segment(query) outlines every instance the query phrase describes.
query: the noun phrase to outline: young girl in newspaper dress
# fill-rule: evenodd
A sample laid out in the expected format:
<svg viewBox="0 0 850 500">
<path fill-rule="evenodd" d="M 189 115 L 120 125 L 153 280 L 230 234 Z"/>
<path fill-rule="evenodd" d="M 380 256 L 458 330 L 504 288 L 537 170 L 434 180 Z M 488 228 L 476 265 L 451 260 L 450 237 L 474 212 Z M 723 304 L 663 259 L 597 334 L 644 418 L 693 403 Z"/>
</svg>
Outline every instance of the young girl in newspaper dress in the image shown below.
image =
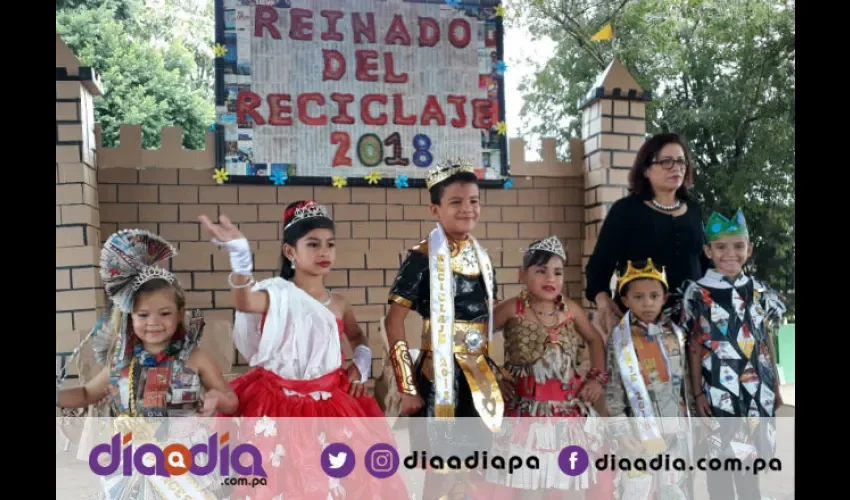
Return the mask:
<svg viewBox="0 0 850 500">
<path fill-rule="evenodd" d="M 604 425 L 592 405 L 603 395 L 608 378 L 604 370 L 604 345 L 602 335 L 596 331 L 579 305 L 561 296 L 567 255 L 558 237 L 551 236 L 543 240 L 534 242 L 524 254 L 520 274 L 523 290 L 521 295 L 504 301 L 496 307 L 494 314 L 494 329 L 504 329 L 505 367 L 513 380 L 513 394 L 506 394 L 506 418 L 490 455 L 534 457 L 539 461 L 539 469 L 522 468 L 511 473 L 504 469 L 487 469 L 486 478 L 490 485 L 477 484 L 475 497 L 496 500 L 526 498 L 532 491 L 537 494 L 534 498 L 570 498 L 570 493 L 578 491 L 580 498 L 594 489 L 597 472 L 592 466 L 580 476 L 573 477 L 563 473 L 558 464 L 559 451 L 566 445 L 578 445 L 593 453 L 602 447 Z M 590 349 L 589 360 L 579 351 L 584 348 Z"/>
<path fill-rule="evenodd" d="M 373 443 L 393 441 L 377 401 L 366 393 L 364 384 L 370 376 L 372 354 L 350 306 L 341 295 L 330 292 L 323 283 L 335 259 L 334 224 L 324 207 L 310 200 L 289 204 L 284 215 L 281 276 L 256 282 L 252 276 L 253 267 L 251 250 L 248 241 L 224 214 L 216 225 L 203 215 L 200 222 L 213 237 L 213 242 L 229 250 L 232 269 L 229 279 L 235 305 L 234 342 L 253 369 L 232 381 L 231 386 L 239 398 L 239 409 L 232 414 L 246 421 L 239 427 L 240 439 L 250 441 L 271 458 L 266 486 L 238 489 L 233 498 L 270 499 L 409 498 L 399 474 L 385 480 L 368 476 L 361 459 L 352 474 L 342 480 L 329 477 L 321 468 L 321 452 L 330 443 L 341 442 L 351 447 L 359 458 Z M 344 370 L 341 341 L 346 336 L 353 347 L 353 364 Z M 281 420 L 292 417 L 311 417 L 297 420 Z"/>
<path fill-rule="evenodd" d="M 618 278 L 618 291 L 627 310 L 608 338 L 608 365 L 612 370 L 612 380 L 608 387 L 607 398 L 609 432 L 619 445 L 614 455 L 621 458 L 650 460 L 661 454 L 669 456 L 670 460 L 683 459 L 685 466 L 693 463 L 693 442 L 690 417 L 695 409 L 693 393 L 689 377 L 689 366 L 684 331 L 661 311 L 667 300 L 668 286 L 665 272 L 656 268 L 651 259 L 639 263 L 627 262 L 627 268 Z M 636 500 L 681 500 L 693 498 L 693 474 L 680 470 L 642 471 L 618 471 L 616 472 L 617 498 Z"/>
<path fill-rule="evenodd" d="M 124 230 L 109 236 L 101 252 L 100 273 L 105 290 L 110 299 L 109 309 L 72 356 L 76 356 L 87 342 L 91 339 L 96 360 L 104 369 L 84 386 L 58 390 L 66 371 L 64 367 L 57 381 L 57 406 L 64 408 L 82 408 L 97 404 L 106 398 L 107 411 L 116 427 L 99 428 L 95 419 L 86 419 L 85 438 L 81 440 L 80 450 L 88 457 L 91 445 L 108 440 L 114 432 L 133 432 L 134 444 L 161 439 L 165 433 L 169 442 L 179 441 L 189 445 L 207 441 L 207 435 L 195 424 L 198 420 L 170 418 L 167 422 L 157 417 L 213 416 L 218 412 L 233 412 L 239 404 L 215 362 L 198 347 L 204 321 L 196 311 L 185 321 L 185 296 L 182 288 L 172 273 L 153 264 L 177 255 L 175 248 L 159 236 L 140 230 Z M 119 470 L 104 479 L 103 485 L 108 499 L 167 498 L 173 489 L 179 489 L 194 499 L 217 498 L 222 481 L 216 470 L 207 476 L 186 475 L 178 477 L 145 476 L 138 474 L 126 477 Z"/>
</svg>

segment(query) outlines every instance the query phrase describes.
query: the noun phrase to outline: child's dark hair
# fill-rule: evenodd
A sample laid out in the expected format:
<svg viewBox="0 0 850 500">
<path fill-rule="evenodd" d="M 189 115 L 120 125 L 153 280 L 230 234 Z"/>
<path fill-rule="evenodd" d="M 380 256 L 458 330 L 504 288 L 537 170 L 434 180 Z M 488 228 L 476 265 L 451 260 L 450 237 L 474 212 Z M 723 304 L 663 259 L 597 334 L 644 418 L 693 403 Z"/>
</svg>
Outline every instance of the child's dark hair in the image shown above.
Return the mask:
<svg viewBox="0 0 850 500">
<path fill-rule="evenodd" d="M 286 226 L 293 220 L 295 209 L 314 202 L 309 200 L 301 200 L 289 204 L 285 209 L 284 216 L 283 243 L 287 244 L 294 247 L 301 238 L 311 231 L 317 229 L 328 229 L 335 232 L 335 224 L 330 218 L 324 217 L 310 217 L 298 222 L 288 227 Z M 292 263 L 286 256 L 281 248 L 281 267 L 280 276 L 288 281 L 293 279 L 295 272 Z"/>
<path fill-rule="evenodd" d="M 560 257 L 551 252 L 544 250 L 533 250 L 535 251 L 526 252 L 523 256 L 521 265 L 521 269 L 525 271 L 534 266 L 546 266 L 552 258 L 556 257 L 560 259 Z M 539 240 L 532 243 L 532 246 L 539 243 L 543 240 Z"/>
<path fill-rule="evenodd" d="M 429 190 L 431 203 L 436 205 L 440 205 L 446 188 L 451 185 L 457 183 L 473 183 L 477 185 L 479 180 L 476 174 L 472 172 L 462 172 L 451 176 L 435 185 Z"/>
</svg>

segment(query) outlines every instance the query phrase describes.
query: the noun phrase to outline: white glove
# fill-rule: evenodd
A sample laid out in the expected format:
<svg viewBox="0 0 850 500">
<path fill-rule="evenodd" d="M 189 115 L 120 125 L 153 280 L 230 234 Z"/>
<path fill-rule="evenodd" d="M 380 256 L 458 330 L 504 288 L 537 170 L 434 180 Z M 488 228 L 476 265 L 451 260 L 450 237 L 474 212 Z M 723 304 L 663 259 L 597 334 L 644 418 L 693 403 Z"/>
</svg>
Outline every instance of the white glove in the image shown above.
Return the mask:
<svg viewBox="0 0 850 500">
<path fill-rule="evenodd" d="M 253 269 L 252 253 L 248 242 L 246 238 L 241 238 L 224 242 L 212 239 L 213 244 L 228 250 L 230 257 L 232 271 L 236 274 L 246 276 L 251 276 Z"/>
<path fill-rule="evenodd" d="M 371 377 L 372 355 L 372 351 L 367 345 L 361 344 L 354 349 L 353 356 L 353 363 L 358 369 L 361 375 L 360 383 L 365 383 Z"/>
</svg>

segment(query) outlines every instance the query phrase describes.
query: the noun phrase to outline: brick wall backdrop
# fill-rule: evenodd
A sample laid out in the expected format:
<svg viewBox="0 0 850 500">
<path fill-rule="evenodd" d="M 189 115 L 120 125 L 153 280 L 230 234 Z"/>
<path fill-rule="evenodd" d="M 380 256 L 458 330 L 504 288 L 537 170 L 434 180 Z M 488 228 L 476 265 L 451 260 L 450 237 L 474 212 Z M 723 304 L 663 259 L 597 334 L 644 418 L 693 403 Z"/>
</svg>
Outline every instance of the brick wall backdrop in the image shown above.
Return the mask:
<svg viewBox="0 0 850 500">
<path fill-rule="evenodd" d="M 100 204 L 102 240 L 121 228 L 136 227 L 158 233 L 175 244 L 181 253 L 171 261 L 172 269 L 186 288 L 189 307 L 204 309 L 207 319 L 231 321 L 233 313 L 231 295 L 227 280 L 230 267 L 228 254 L 213 247 L 196 220 L 201 213 L 214 218 L 226 213 L 248 238 L 255 251 L 256 278 L 261 280 L 278 274 L 279 266 L 283 210 L 288 203 L 302 199 L 312 199 L 327 205 L 337 225 L 337 261 L 326 284 L 344 295 L 355 307 L 357 317 L 369 337 L 376 364 L 381 361 L 381 341 L 377 334 L 379 320 L 386 312 L 388 291 L 406 250 L 425 238 L 435 224 L 428 211 L 428 193 L 425 189 L 244 186 L 214 184 L 212 170 L 103 168 L 98 171 L 98 195 Z M 580 299 L 582 291 L 581 239 L 584 210 L 583 178 L 540 178 L 516 179 L 512 189 L 482 189 L 482 216 L 475 235 L 489 251 L 497 272 L 500 299 L 518 293 L 517 274 L 522 250 L 534 240 L 555 234 L 564 240 L 568 254 L 565 290 L 571 298 Z M 234 352 L 234 361 L 237 365 L 245 363 Z"/>
<path fill-rule="evenodd" d="M 173 126 L 162 129 L 159 150 L 141 149 L 141 126 L 122 125 L 118 148 L 103 148 L 94 119 L 92 98 L 102 92 L 98 74 L 82 66 L 57 34 L 56 243 L 56 366 L 85 337 L 105 308 L 105 298 L 97 269 L 101 242 L 118 229 L 138 227 L 160 234 L 175 244 L 181 252 L 169 264 L 187 290 L 188 307 L 204 309 L 207 324 L 203 345 L 227 371 L 241 371 L 231 337 L 233 310 L 227 276 L 230 271 L 228 254 L 215 248 L 201 232 L 197 218 L 202 213 L 214 218 L 224 213 L 237 223 L 253 245 L 257 279 L 273 277 L 279 269 L 283 209 L 292 201 L 312 198 L 329 207 L 337 224 L 338 259 L 327 285 L 347 295 L 375 353 L 373 375 L 378 374 L 384 346 L 377 325 L 386 311 L 388 290 L 406 250 L 426 237 L 435 224 L 428 212 L 428 193 L 423 189 L 243 186 L 214 184 L 214 134 L 208 134 L 205 149 L 196 152 L 182 149 L 182 130 Z M 644 104 L 649 98 L 622 64 L 614 60 L 599 78 L 582 105 L 583 135 L 570 141 L 570 162 L 557 159 L 555 139 L 543 138 L 540 161 L 526 161 L 522 139 L 509 139 L 510 166 L 514 186 L 510 189 L 483 189 L 482 218 L 475 235 L 490 252 L 500 285 L 499 298 L 518 294 L 517 273 L 522 251 L 534 240 L 554 234 L 563 240 L 569 257 L 564 292 L 573 299 L 581 299 L 584 285 L 583 269 L 609 205 L 624 193 L 625 171 L 644 135 Z M 421 321 L 412 313 L 407 327 L 411 347 L 418 347 Z M 86 380 L 96 371 L 90 349 L 83 349 L 81 376 Z M 501 358 L 501 345 L 492 346 L 497 363 Z"/>
</svg>

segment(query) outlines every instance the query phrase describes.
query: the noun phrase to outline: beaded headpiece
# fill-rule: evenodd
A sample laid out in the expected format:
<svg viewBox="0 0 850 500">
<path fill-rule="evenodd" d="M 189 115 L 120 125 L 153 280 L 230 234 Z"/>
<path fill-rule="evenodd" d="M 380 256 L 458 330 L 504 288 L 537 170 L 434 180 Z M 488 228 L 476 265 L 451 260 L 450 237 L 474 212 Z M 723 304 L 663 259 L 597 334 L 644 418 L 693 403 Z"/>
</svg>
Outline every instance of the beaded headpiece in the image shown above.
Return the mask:
<svg viewBox="0 0 850 500">
<path fill-rule="evenodd" d="M 741 209 L 739 209 L 731 220 L 722 215 L 717 212 L 713 212 L 709 218 L 705 228 L 705 234 L 707 242 L 710 243 L 722 237 L 731 236 L 743 236 L 748 238 L 749 236 L 746 220 Z"/>
<path fill-rule="evenodd" d="M 529 253 L 540 250 L 551 253 L 559 257 L 566 262 L 567 259 L 565 251 L 560 239 L 555 236 L 551 236 L 531 245 L 525 253 Z"/>
<path fill-rule="evenodd" d="M 100 277 L 106 293 L 110 300 L 105 313 L 82 342 L 72 353 L 63 366 L 57 379 L 58 386 L 64 378 L 66 367 L 88 341 L 92 340 L 95 359 L 101 366 L 107 363 L 107 354 L 111 345 L 114 330 L 118 329 L 118 338 L 115 348 L 115 357 L 113 361 L 117 364 L 123 361 L 127 342 L 126 314 L 132 312 L 136 293 L 146 283 L 155 279 L 161 279 L 173 284 L 176 278 L 171 272 L 154 264 L 178 255 L 175 247 L 160 236 L 144 230 L 136 229 L 125 229 L 112 234 L 106 241 L 101 251 L 100 260 Z M 114 316 L 120 324 L 112 324 L 109 319 Z"/>
<path fill-rule="evenodd" d="M 307 219 L 318 217 L 329 218 L 328 211 L 326 207 L 322 205 L 318 205 L 315 201 L 309 200 L 287 210 L 284 215 L 284 231 L 295 224 Z"/>
<path fill-rule="evenodd" d="M 627 261 L 627 267 L 625 273 L 618 275 L 618 293 L 622 293 L 623 286 L 631 282 L 640 279 L 652 279 L 660 281 L 667 290 L 668 286 L 666 272 L 663 266 L 660 272 L 650 257 L 645 266 L 640 269 L 634 268 L 632 261 Z"/>
<path fill-rule="evenodd" d="M 458 158 L 444 161 L 429 169 L 426 179 L 426 186 L 428 190 L 452 176 L 461 173 L 476 173 L 473 166 L 466 158 Z"/>
</svg>

